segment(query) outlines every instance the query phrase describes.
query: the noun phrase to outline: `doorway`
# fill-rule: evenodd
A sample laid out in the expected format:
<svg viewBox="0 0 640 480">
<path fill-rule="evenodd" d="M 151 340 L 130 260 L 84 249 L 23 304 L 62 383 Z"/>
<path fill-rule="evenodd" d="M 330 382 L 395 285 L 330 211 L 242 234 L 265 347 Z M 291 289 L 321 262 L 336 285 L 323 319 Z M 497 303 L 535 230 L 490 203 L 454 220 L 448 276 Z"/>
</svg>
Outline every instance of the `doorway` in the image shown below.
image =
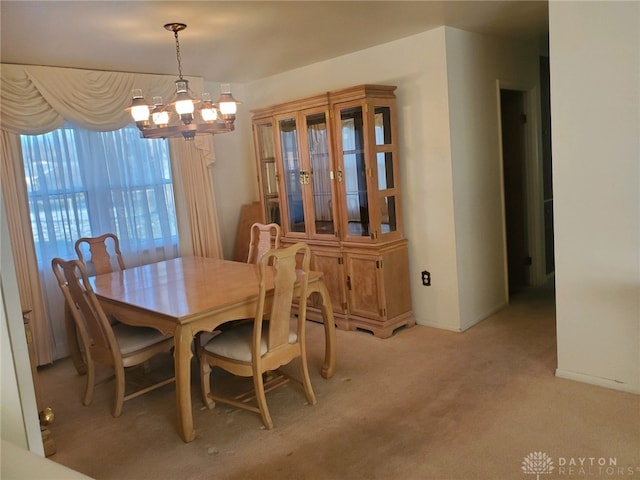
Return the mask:
<svg viewBox="0 0 640 480">
<path fill-rule="evenodd" d="M 555 272 L 553 217 L 553 189 L 552 174 L 549 57 L 540 56 L 540 94 L 539 98 L 531 91 L 517 86 L 498 83 L 501 127 L 505 232 L 508 298 L 527 287 L 552 286 Z M 540 152 L 536 151 L 537 119 L 535 104 L 538 100 L 539 104 L 541 135 Z"/>
<path fill-rule="evenodd" d="M 526 141 L 526 129 L 527 117 L 525 109 L 525 95 L 522 91 L 506 89 L 500 89 L 500 98 L 503 164 L 503 179 L 507 257 L 508 291 L 509 297 L 526 287 L 530 285 L 530 268 L 532 262 L 529 245 L 529 224 L 527 220 Z"/>
</svg>

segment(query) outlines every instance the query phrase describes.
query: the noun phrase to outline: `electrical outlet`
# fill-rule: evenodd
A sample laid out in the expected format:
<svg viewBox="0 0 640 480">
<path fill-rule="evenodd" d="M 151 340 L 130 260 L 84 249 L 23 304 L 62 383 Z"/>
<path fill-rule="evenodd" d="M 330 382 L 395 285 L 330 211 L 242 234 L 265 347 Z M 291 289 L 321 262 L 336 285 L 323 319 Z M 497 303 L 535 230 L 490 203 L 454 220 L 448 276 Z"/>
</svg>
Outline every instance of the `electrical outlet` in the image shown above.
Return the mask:
<svg viewBox="0 0 640 480">
<path fill-rule="evenodd" d="M 425 270 L 421 272 L 422 284 L 425 286 L 430 286 L 431 284 L 431 273 Z"/>
</svg>

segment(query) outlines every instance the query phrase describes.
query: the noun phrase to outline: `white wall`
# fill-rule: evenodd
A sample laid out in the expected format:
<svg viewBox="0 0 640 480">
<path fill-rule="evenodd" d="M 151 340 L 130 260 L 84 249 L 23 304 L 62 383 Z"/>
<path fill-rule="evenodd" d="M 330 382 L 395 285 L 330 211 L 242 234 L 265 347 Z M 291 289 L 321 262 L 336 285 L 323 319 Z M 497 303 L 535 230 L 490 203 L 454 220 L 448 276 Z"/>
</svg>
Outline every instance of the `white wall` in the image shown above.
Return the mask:
<svg viewBox="0 0 640 480">
<path fill-rule="evenodd" d="M 561 2 L 551 1 L 549 6 L 553 157 L 558 357 L 558 376 L 640 393 L 640 60 L 640 2 Z"/>
<path fill-rule="evenodd" d="M 241 103 L 235 123 L 235 131 L 214 136 L 214 145 L 216 160 L 212 172 L 224 258 L 233 259 L 233 255 L 240 210 L 243 204 L 249 203 L 257 199 L 257 179 L 254 166 L 251 133 L 251 117 L 246 106 L 244 85 L 232 84 L 232 93 L 235 99 Z M 220 84 L 213 82 L 205 82 L 205 91 L 212 92 L 212 98 L 219 98 Z"/>
<path fill-rule="evenodd" d="M 498 81 L 502 86 L 525 91 L 534 99 L 535 110 L 539 110 L 539 101 L 536 93 L 539 86 L 539 56 L 537 43 L 508 41 L 450 28 L 446 29 L 447 71 L 451 130 L 455 235 L 457 250 L 458 287 L 460 300 L 460 328 L 464 330 L 508 304 L 504 229 L 503 178 L 502 171 Z M 534 127 L 530 141 L 535 144 L 539 136 Z M 532 155 L 536 155 L 536 150 L 532 149 Z"/>
<path fill-rule="evenodd" d="M 1 416 L 0 431 L 2 439 L 38 454 L 44 457 L 44 450 L 40 431 L 37 406 L 21 308 L 4 204 L 0 190 L 0 332 L 1 372 L 0 412 Z"/>
</svg>

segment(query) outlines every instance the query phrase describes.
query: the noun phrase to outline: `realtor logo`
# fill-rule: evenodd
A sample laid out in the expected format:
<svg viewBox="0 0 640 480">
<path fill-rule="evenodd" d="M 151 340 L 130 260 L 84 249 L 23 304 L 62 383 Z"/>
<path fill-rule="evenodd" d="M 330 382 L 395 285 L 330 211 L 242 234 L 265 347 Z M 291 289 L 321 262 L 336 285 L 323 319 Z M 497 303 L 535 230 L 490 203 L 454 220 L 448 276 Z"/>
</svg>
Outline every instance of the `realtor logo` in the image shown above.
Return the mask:
<svg viewBox="0 0 640 480">
<path fill-rule="evenodd" d="M 549 474 L 553 472 L 554 468 L 552 460 L 546 453 L 540 452 L 532 452 L 523 459 L 522 471 L 526 474 L 536 474 L 536 480 L 540 480 L 540 475 Z"/>
</svg>

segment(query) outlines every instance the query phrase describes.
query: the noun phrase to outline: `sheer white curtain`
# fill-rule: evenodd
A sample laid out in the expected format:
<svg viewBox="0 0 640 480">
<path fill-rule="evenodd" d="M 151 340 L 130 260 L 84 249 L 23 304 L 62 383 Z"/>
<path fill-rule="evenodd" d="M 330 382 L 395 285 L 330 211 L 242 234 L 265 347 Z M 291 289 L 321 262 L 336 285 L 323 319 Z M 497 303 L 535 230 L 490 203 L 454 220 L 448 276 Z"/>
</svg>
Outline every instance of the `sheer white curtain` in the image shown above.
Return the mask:
<svg viewBox="0 0 640 480">
<path fill-rule="evenodd" d="M 68 354 L 64 325 L 64 304 L 51 269 L 51 259 L 57 256 L 75 258 L 74 243 L 78 238 L 112 232 L 118 236 L 125 263 L 128 267 L 159 261 L 178 256 L 178 234 L 168 146 L 166 141 L 148 140 L 141 139 L 135 126 L 111 132 L 96 132 L 69 126 L 37 136 L 21 136 L 22 150 L 34 241 L 45 305 L 49 313 L 55 360 Z"/>
</svg>

